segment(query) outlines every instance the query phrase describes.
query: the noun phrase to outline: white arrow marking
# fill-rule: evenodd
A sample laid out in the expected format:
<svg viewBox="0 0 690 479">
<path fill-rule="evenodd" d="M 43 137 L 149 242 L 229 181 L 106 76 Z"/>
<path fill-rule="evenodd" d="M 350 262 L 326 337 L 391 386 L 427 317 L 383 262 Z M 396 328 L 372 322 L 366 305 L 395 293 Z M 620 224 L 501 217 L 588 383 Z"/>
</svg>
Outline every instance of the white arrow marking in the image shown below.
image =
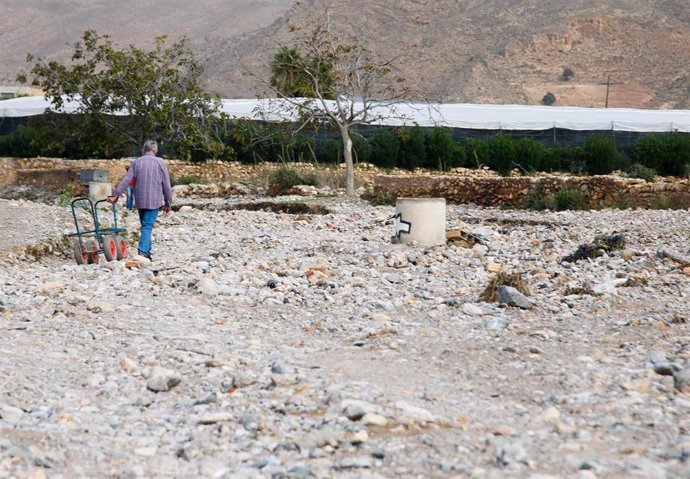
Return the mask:
<svg viewBox="0 0 690 479">
<path fill-rule="evenodd" d="M 409 234 L 411 230 L 411 222 L 409 222 L 402 220 L 402 213 L 398 213 L 395 217 L 395 229 L 396 235 L 399 240 L 401 233 Z"/>
</svg>

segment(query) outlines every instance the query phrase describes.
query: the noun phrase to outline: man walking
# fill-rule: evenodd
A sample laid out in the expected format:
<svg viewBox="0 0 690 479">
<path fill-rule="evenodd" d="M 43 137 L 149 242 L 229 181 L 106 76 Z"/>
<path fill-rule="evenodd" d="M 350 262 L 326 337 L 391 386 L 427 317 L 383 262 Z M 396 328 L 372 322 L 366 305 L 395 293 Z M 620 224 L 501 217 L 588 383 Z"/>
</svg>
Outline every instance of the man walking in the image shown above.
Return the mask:
<svg viewBox="0 0 690 479">
<path fill-rule="evenodd" d="M 147 140 L 143 146 L 143 155 L 132 162 L 126 174 L 107 201 L 114 204 L 130 184 L 134 180 L 134 202 L 138 210 L 141 226 L 140 238 L 138 246 L 138 254 L 151 260 L 151 236 L 154 225 L 160 209 L 165 217 L 169 212 L 172 204 L 172 191 L 168 169 L 164 161 L 156 156 L 158 152 L 158 146 L 156 140 Z"/>
</svg>

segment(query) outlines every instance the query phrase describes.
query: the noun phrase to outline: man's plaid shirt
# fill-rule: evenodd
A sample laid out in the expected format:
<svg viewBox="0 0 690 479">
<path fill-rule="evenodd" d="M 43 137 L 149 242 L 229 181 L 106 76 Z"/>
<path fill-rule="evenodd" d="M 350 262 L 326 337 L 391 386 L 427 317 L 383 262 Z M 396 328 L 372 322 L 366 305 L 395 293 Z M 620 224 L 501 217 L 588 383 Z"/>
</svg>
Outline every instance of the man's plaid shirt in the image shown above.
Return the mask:
<svg viewBox="0 0 690 479">
<path fill-rule="evenodd" d="M 172 206 L 172 192 L 169 174 L 167 166 L 163 160 L 155 156 L 151 153 L 147 153 L 133 161 L 126 175 L 118 185 L 112 194 L 119 197 L 125 190 L 132 180 L 134 180 L 134 198 L 137 209 L 158 209 L 164 205 L 168 206 Z"/>
</svg>

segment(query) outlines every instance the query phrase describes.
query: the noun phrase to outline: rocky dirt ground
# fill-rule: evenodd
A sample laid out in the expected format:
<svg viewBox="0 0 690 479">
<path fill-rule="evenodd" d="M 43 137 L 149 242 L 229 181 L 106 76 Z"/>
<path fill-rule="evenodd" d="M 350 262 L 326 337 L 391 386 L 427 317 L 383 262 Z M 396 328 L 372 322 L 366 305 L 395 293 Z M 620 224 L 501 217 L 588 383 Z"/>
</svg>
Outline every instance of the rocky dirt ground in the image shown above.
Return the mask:
<svg viewBox="0 0 690 479">
<path fill-rule="evenodd" d="M 237 205 L 266 198 L 231 197 L 223 199 L 178 198 L 179 210 L 160 220 L 154 232 L 154 261 L 118 261 L 78 266 L 60 236 L 74 229 L 68 208 L 20 199 L 0 201 L 0 477 L 23 478 L 265 478 L 450 478 L 690 478 L 690 280 L 685 262 L 690 224 L 687 211 L 612 210 L 556 213 L 485 209 L 467 205 L 448 205 L 447 227 L 473 234 L 479 243 L 426 247 L 391 243 L 393 208 L 337 198 L 308 200 L 321 208 L 289 215 L 268 207 L 254 211 Z M 480 294 L 500 270 L 521 274 L 530 296 L 513 295 L 501 303 L 479 301 Z M 625 237 L 625 247 L 591 259 L 568 262 L 562 259 L 599 235 L 618 232 Z M 123 221 L 135 238 L 138 221 L 129 213 Z M 662 257 L 661 250 L 671 252 L 676 260 Z"/>
</svg>

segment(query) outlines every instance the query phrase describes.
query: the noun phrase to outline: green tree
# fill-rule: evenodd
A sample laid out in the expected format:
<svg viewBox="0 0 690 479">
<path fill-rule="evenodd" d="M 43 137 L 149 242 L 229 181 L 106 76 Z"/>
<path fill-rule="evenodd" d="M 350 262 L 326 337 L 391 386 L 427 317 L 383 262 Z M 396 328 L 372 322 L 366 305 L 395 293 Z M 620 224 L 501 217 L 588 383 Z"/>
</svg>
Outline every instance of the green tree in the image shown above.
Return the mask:
<svg viewBox="0 0 690 479">
<path fill-rule="evenodd" d="M 390 118 L 400 118 L 396 107 L 408 97 L 409 93 L 402 79 L 387 81 L 391 71 L 391 61 L 381 59 L 360 43 L 356 37 L 338 35 L 332 27 L 327 14 L 308 33 L 298 40 L 298 50 L 302 52 L 305 60 L 297 64 L 310 84 L 311 96 L 294 98 L 274 86 L 270 88 L 280 97 L 271 103 L 268 113 L 291 113 L 303 122 L 334 129 L 340 133 L 343 145 L 343 156 L 345 164 L 345 188 L 347 196 L 354 196 L 354 168 L 351 133 L 356 126 L 379 123 Z M 329 72 L 328 81 L 324 81 L 324 72 Z"/>
<path fill-rule="evenodd" d="M 397 163 L 400 150 L 400 145 L 398 137 L 388 128 L 378 128 L 371 137 L 371 160 L 376 166 L 393 169 Z"/>
<path fill-rule="evenodd" d="M 400 166 L 413 171 L 415 168 L 424 166 L 426 161 L 426 134 L 423 128 L 418 125 L 413 127 L 402 127 L 397 130 L 400 146 L 399 156 L 400 160 Z"/>
<path fill-rule="evenodd" d="M 603 136 L 588 138 L 585 142 L 579 149 L 581 159 L 584 163 L 586 171 L 592 175 L 603 175 L 611 173 L 616 164 L 618 154 L 615 142 L 612 138 Z"/>
<path fill-rule="evenodd" d="M 466 153 L 463 147 L 453 140 L 452 135 L 449 129 L 444 127 L 433 127 L 428 131 L 427 138 L 427 167 L 436 169 L 446 171 L 452 168 L 464 165 L 466 160 Z"/>
<path fill-rule="evenodd" d="M 490 159 L 489 160 L 488 166 L 505 176 L 509 175 L 513 167 L 516 154 L 516 149 L 514 141 L 507 134 L 499 133 L 489 140 Z"/>
<path fill-rule="evenodd" d="M 334 99 L 332 65 L 315 58 L 309 57 L 305 59 L 298 47 L 283 45 L 275 55 L 271 64 L 271 75 L 270 86 L 287 97 L 314 97 L 316 90 L 323 92 L 324 97 L 328 99 Z M 316 83 L 319 88 L 314 88 Z"/>
<path fill-rule="evenodd" d="M 132 45 L 124 49 L 117 49 L 106 34 L 102 36 L 91 30 L 83 32 L 81 41 L 75 44 L 70 64 L 47 61 L 29 54 L 26 61 L 35 63 L 30 71 L 31 85 L 42 88 L 55 111 L 64 112 L 68 103 L 76 104 L 76 112 L 92 125 L 99 125 L 115 133 L 124 141 L 138 147 L 146 138 L 154 138 L 164 143 L 175 145 L 180 154 L 190 156 L 194 151 L 203 150 L 216 157 L 228 152 L 219 138 L 223 132 L 225 118 L 220 112 L 220 99 L 204 92 L 200 85 L 202 69 L 193 54 L 186 38 L 167 46 L 165 36 L 156 37 L 154 49 L 146 51 Z M 27 74 L 18 76 L 19 81 L 27 83 Z"/>
</svg>

